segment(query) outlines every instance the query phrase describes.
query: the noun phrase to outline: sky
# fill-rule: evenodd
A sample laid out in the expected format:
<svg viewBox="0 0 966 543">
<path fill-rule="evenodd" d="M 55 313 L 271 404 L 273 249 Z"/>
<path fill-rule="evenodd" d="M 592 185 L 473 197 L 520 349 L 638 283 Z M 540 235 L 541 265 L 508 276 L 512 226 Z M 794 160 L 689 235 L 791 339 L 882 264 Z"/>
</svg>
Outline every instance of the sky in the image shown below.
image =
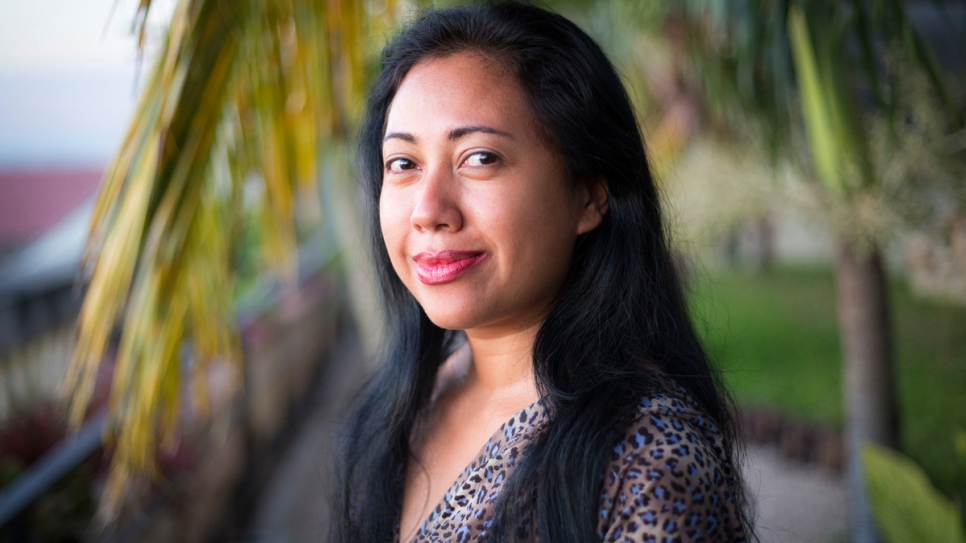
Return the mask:
<svg viewBox="0 0 966 543">
<path fill-rule="evenodd" d="M 157 0 L 149 26 L 150 45 L 144 62 L 139 68 L 136 39 L 130 31 L 138 0 L 0 0 L 0 168 L 104 166 L 115 153 L 128 124 L 136 102 L 138 81 L 146 79 L 166 22 L 174 6 L 174 0 Z"/>
</svg>

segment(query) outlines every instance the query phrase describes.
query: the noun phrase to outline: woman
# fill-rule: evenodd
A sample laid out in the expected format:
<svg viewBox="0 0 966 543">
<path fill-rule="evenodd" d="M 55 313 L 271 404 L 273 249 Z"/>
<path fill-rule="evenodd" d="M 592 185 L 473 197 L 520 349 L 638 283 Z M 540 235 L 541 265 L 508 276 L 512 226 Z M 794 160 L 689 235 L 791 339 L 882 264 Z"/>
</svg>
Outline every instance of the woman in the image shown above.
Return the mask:
<svg viewBox="0 0 966 543">
<path fill-rule="evenodd" d="M 368 386 L 343 449 L 336 541 L 664 541 L 663 537 L 706 541 L 745 540 L 740 478 L 735 468 L 735 425 L 724 393 L 692 326 L 674 267 L 635 115 L 618 75 L 599 47 L 570 21 L 536 7 L 509 2 L 425 13 L 386 48 L 361 135 L 360 165 L 366 188 L 374 252 L 388 315 L 387 356 Z"/>
</svg>

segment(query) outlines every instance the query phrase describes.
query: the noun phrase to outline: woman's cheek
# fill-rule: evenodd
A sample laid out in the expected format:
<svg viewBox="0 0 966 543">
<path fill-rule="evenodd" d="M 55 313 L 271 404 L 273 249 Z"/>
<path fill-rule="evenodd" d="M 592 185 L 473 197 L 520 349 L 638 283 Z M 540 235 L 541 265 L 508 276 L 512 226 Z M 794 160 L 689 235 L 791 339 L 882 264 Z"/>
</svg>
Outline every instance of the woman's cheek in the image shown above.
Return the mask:
<svg viewBox="0 0 966 543">
<path fill-rule="evenodd" d="M 398 276 L 406 283 L 408 268 L 406 264 L 406 237 L 409 227 L 409 219 L 410 213 L 405 209 L 403 195 L 384 190 L 380 198 L 380 225 L 383 237 L 391 263 Z"/>
</svg>

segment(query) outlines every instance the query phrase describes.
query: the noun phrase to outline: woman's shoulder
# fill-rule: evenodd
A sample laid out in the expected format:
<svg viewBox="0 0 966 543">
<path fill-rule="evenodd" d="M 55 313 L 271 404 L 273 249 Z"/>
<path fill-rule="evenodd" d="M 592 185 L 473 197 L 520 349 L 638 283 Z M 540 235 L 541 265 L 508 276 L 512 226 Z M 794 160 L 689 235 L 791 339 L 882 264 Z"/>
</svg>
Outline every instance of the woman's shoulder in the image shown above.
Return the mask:
<svg viewBox="0 0 966 543">
<path fill-rule="evenodd" d="M 692 468 L 681 472 L 686 475 L 712 467 L 731 478 L 730 459 L 724 448 L 724 438 L 718 425 L 683 388 L 671 381 L 666 381 L 654 392 L 642 398 L 638 404 L 630 424 L 625 429 L 623 439 L 614 448 L 611 465 L 611 469 L 638 466 L 665 466 L 673 469 L 669 472 L 674 475 L 677 467 Z M 627 469 L 621 469 L 621 473 L 627 475 Z"/>
<path fill-rule="evenodd" d="M 684 439 L 688 442 L 696 442 L 703 439 L 724 455 L 722 431 L 717 424 L 688 393 L 684 388 L 670 380 L 662 380 L 654 392 L 642 398 L 638 404 L 632 422 L 627 429 L 628 444 L 637 447 L 645 446 L 651 443 L 651 436 L 655 446 L 677 445 L 679 439 Z"/>
<path fill-rule="evenodd" d="M 601 503 L 600 531 L 604 541 L 641 541 L 662 540 L 661 536 L 679 537 L 683 540 L 739 541 L 745 538 L 738 513 L 734 473 L 720 428 L 682 388 L 669 381 L 653 393 L 641 399 L 631 423 L 615 448 L 605 477 Z"/>
</svg>

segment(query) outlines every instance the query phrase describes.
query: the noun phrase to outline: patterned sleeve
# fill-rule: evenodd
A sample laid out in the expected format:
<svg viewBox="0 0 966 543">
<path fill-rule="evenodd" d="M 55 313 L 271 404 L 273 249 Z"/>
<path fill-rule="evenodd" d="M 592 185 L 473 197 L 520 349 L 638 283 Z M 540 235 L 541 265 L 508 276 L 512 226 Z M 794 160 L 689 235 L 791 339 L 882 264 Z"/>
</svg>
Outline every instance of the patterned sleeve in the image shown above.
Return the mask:
<svg viewBox="0 0 966 543">
<path fill-rule="evenodd" d="M 714 423 L 687 400 L 670 396 L 659 396 L 643 401 L 638 415 L 622 442 L 615 447 L 613 460 L 605 477 L 600 510 L 599 533 L 603 541 L 632 543 L 676 541 L 745 541 L 745 533 L 735 512 L 732 470 L 721 446 L 721 436 Z"/>
</svg>

